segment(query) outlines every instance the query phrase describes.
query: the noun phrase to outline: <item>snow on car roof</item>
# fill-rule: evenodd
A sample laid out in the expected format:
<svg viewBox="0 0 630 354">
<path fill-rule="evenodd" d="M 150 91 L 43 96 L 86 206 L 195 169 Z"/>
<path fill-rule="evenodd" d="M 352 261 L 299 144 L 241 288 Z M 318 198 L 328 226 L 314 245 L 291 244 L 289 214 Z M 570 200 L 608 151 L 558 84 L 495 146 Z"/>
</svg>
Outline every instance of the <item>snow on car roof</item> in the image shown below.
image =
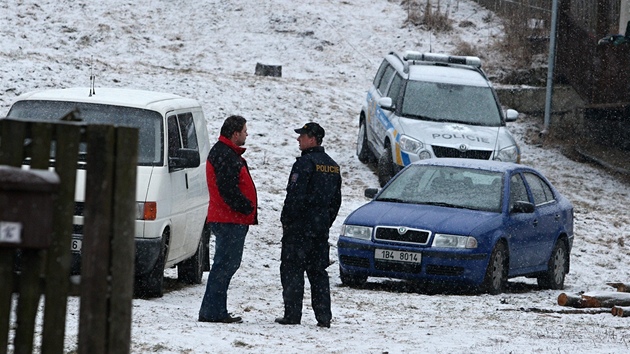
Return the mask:
<svg viewBox="0 0 630 354">
<path fill-rule="evenodd" d="M 504 172 L 517 169 L 522 169 L 524 168 L 531 169 L 530 167 L 515 163 L 490 160 L 473 159 L 463 158 L 434 158 L 432 159 L 420 160 L 412 163 L 412 165 L 423 165 L 444 166 L 468 168 L 479 169 L 498 172 Z"/>
<path fill-rule="evenodd" d="M 491 86 L 487 79 L 477 71 L 467 68 L 454 65 L 450 66 L 431 65 L 421 64 L 409 65 L 409 80 L 420 81 L 424 81 L 472 86 L 487 87 Z"/>
<path fill-rule="evenodd" d="M 120 88 L 95 88 L 94 93 L 90 95 L 90 89 L 87 87 L 74 87 L 76 88 L 57 89 L 26 93 L 26 94 L 19 96 L 17 100 L 44 100 L 59 101 L 82 102 L 141 108 L 152 109 L 160 111 L 166 111 L 185 107 L 198 106 L 198 104 L 195 100 L 168 93 L 158 92 L 143 90 Z"/>
</svg>

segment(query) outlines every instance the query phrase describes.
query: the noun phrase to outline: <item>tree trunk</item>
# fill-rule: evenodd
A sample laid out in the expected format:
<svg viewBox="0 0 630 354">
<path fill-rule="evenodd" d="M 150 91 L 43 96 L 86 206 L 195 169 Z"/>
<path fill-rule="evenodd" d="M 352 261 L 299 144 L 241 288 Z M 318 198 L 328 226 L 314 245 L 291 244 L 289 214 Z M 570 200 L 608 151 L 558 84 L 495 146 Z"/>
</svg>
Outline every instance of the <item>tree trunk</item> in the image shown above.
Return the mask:
<svg viewBox="0 0 630 354">
<path fill-rule="evenodd" d="M 573 294 L 561 293 L 558 297 L 558 305 L 563 306 L 565 306 L 577 308 L 583 308 L 582 301 L 580 294 Z"/>
<path fill-rule="evenodd" d="M 630 292 L 630 284 L 621 283 L 617 282 L 613 282 L 609 283 L 605 283 L 617 289 L 618 292 Z"/>
<path fill-rule="evenodd" d="M 612 311 L 613 316 L 624 317 L 630 317 L 630 306 L 613 306 Z"/>
<path fill-rule="evenodd" d="M 571 294 L 561 293 L 558 298 L 558 304 L 562 306 L 567 306 L 579 308 L 602 307 L 611 308 L 614 306 L 630 306 L 630 293 L 620 292 L 601 291 L 597 292 L 582 293 L 581 295 L 577 294 Z"/>
</svg>

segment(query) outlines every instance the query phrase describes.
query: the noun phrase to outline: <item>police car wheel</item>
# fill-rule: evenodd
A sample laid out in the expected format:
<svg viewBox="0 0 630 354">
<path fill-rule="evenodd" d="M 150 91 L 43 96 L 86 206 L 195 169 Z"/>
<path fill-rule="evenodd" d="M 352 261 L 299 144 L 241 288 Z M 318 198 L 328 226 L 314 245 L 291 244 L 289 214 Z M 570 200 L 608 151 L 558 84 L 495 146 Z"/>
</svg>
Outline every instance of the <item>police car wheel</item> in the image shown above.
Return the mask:
<svg viewBox="0 0 630 354">
<path fill-rule="evenodd" d="M 378 162 L 377 172 L 380 185 L 382 188 L 394 175 L 394 170 L 391 149 L 388 145 L 379 159 Z"/>
<path fill-rule="evenodd" d="M 366 125 L 364 119 L 360 123 L 358 134 L 357 143 L 357 155 L 359 159 L 362 163 L 368 163 L 374 161 L 374 155 L 370 150 L 368 146 L 367 131 Z"/>
</svg>

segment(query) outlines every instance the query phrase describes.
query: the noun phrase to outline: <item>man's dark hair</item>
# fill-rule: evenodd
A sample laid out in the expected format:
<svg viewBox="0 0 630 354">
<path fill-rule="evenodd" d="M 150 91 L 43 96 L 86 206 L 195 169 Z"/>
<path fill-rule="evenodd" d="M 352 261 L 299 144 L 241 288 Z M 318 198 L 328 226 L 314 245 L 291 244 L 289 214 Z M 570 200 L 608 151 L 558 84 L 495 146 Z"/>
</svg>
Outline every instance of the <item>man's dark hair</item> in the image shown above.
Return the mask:
<svg viewBox="0 0 630 354">
<path fill-rule="evenodd" d="M 323 141 L 323 138 L 320 136 L 316 136 L 315 134 L 311 133 L 306 133 L 307 135 L 308 136 L 312 138 L 313 137 L 317 138 L 316 139 L 316 142 L 318 146 L 321 146 Z"/>
<path fill-rule="evenodd" d="M 236 132 L 241 132 L 246 124 L 246 120 L 243 116 L 233 115 L 227 118 L 224 122 L 220 132 L 221 135 L 229 139 Z"/>
</svg>

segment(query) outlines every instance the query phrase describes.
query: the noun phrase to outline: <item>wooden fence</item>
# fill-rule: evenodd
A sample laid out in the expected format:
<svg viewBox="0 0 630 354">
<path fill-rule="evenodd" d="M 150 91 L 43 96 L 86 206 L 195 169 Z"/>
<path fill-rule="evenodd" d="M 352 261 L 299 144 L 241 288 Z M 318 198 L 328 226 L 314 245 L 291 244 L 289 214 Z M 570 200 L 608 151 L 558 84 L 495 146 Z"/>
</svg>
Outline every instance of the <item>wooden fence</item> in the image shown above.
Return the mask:
<svg viewBox="0 0 630 354">
<path fill-rule="evenodd" d="M 81 296 L 77 353 L 128 353 L 130 347 L 132 298 L 133 292 L 135 200 L 138 130 L 131 128 L 64 122 L 54 123 L 30 122 L 2 119 L 0 123 L 0 165 L 19 167 L 28 160 L 31 169 L 49 170 L 51 153 L 54 149 L 54 170 L 60 182 L 52 212 L 52 244 L 43 249 L 11 247 L 0 243 L 0 354 L 12 351 L 17 354 L 33 352 L 35 335 L 39 333 L 36 323 L 37 316 L 42 316 L 41 339 L 40 353 L 64 353 L 67 301 L 69 296 Z M 84 216 L 84 231 L 80 285 L 70 282 L 71 251 L 75 188 L 80 144 L 87 146 L 86 190 Z M 43 314 L 37 310 L 41 299 L 43 303 Z M 29 215 L 34 219 L 40 215 Z"/>
</svg>

